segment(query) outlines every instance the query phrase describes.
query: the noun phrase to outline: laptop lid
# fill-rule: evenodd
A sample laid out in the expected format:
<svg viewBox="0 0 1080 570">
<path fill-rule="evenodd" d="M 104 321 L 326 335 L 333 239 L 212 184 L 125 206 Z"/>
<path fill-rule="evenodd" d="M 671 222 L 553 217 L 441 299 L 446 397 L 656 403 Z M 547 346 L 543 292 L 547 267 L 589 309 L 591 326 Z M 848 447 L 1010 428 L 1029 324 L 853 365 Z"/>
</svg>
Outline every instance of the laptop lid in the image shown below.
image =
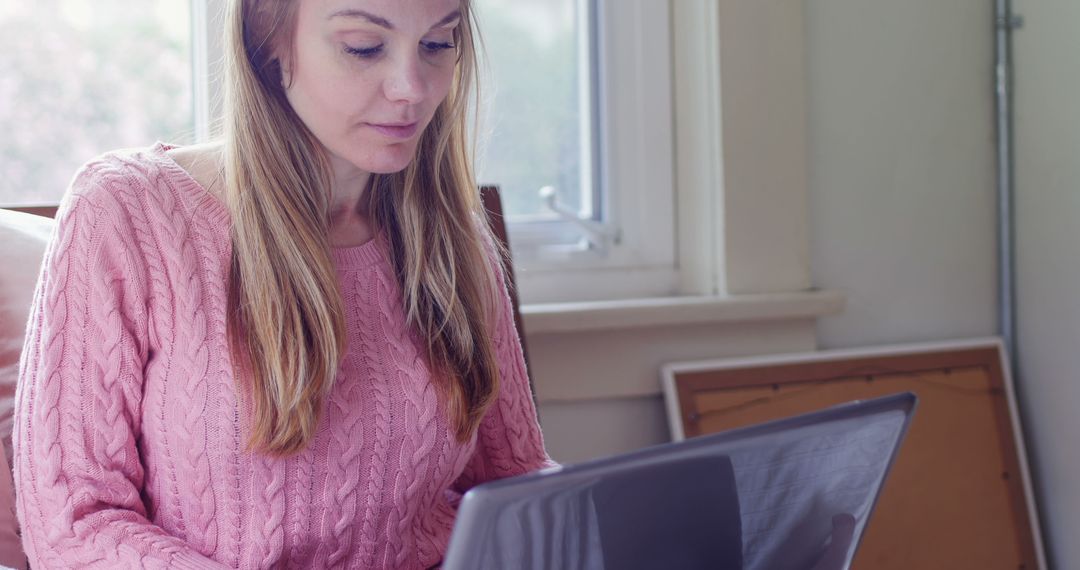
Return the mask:
<svg viewBox="0 0 1080 570">
<path fill-rule="evenodd" d="M 837 570 L 848 568 L 916 405 L 916 396 L 907 393 L 861 402 L 854 402 L 813 413 L 476 486 L 463 497 L 443 568 L 449 570 L 523 569 L 579 569 L 728 568 L 752 570 Z"/>
</svg>

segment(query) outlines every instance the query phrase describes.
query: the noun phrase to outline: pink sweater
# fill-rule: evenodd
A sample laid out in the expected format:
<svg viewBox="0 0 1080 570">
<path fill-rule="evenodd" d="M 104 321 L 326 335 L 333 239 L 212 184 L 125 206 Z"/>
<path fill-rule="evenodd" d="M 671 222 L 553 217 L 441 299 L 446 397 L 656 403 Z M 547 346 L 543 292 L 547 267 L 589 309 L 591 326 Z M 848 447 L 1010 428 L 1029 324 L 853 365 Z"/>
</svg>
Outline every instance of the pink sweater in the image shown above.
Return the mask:
<svg viewBox="0 0 1080 570">
<path fill-rule="evenodd" d="M 333 251 L 347 311 L 348 347 L 315 440 L 304 452 L 287 459 L 271 459 L 244 451 L 250 406 L 235 389 L 226 334 L 226 280 L 230 255 L 229 212 L 166 155 L 162 144 L 150 149 L 109 154 L 91 162 L 78 174 L 59 214 L 59 225 L 46 256 L 32 312 L 21 368 L 14 437 L 18 509 L 26 552 L 35 568 L 426 568 L 441 562 L 462 493 L 475 484 L 550 466 L 536 420 L 508 298 L 503 296 L 495 337 L 501 382 L 500 395 L 471 441 L 460 445 L 453 435 L 415 339 L 405 327 L 400 292 L 378 242 Z"/>
</svg>

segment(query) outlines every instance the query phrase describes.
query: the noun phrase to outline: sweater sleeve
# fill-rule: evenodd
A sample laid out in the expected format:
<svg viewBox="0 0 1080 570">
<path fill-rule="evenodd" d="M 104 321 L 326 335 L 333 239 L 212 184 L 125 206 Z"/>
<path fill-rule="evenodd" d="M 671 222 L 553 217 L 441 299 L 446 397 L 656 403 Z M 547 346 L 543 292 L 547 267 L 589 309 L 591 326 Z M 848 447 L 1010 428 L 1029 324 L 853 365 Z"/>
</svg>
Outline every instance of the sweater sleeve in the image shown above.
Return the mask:
<svg viewBox="0 0 1080 570">
<path fill-rule="evenodd" d="M 489 481 L 522 474 L 557 465 L 546 452 L 529 383 L 520 340 L 515 326 L 511 299 L 507 291 L 501 264 L 495 262 L 497 289 L 494 341 L 499 375 L 499 391 L 497 399 L 488 410 L 478 429 L 475 451 L 455 485 L 455 489 L 463 493 L 473 486 Z"/>
<path fill-rule="evenodd" d="M 142 391 L 142 371 L 148 355 L 146 326 L 148 298 L 134 227 L 105 193 L 92 171 L 83 171 L 76 179 L 58 217 L 56 230 L 47 250 L 34 299 L 20 367 L 13 446 L 18 515 L 21 523 L 24 547 L 33 568 L 225 568 L 149 521 L 141 493 L 144 476 L 138 445 Z"/>
</svg>

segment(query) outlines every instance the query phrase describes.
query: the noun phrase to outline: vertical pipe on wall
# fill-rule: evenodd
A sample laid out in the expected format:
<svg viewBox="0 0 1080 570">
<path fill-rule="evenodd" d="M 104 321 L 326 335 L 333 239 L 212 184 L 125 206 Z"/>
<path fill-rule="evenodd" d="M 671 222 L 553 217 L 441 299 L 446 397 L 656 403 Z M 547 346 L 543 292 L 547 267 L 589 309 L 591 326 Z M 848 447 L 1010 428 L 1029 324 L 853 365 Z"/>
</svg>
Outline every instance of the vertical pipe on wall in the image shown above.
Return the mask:
<svg viewBox="0 0 1080 570">
<path fill-rule="evenodd" d="M 1012 13 L 1011 0 L 995 0 L 995 49 L 997 152 L 998 248 L 999 327 L 1008 354 L 1011 371 L 1015 378 L 1016 368 L 1016 340 L 1015 295 L 1013 203 L 1012 94 L 1011 32 L 1020 22 Z"/>
<path fill-rule="evenodd" d="M 996 98 L 998 233 L 999 326 L 1008 358 L 1009 373 L 1013 380 L 1018 409 L 1024 410 L 1024 384 L 1020 381 L 1017 351 L 1017 333 L 1015 283 L 1015 263 L 1013 117 L 1013 91 L 1012 32 L 1023 24 L 1021 16 L 1013 14 L 1011 0 L 995 0 L 995 64 Z M 1049 554 L 1045 549 L 1047 536 L 1036 536 L 1039 570 L 1053 566 L 1046 561 Z M 1034 529 L 1037 534 L 1047 527 L 1045 511 L 1039 510 L 1033 514 L 1036 518 Z M 1027 450 L 1028 461 L 1033 463 L 1028 467 L 1034 472 L 1034 448 L 1026 436 L 1022 443 Z M 1036 496 L 1035 504 L 1044 503 L 1045 496 L 1036 480 L 1030 481 Z M 1025 422 L 1022 411 L 1017 420 L 1022 426 Z M 1031 431 L 1023 430 L 1029 437 Z"/>
</svg>

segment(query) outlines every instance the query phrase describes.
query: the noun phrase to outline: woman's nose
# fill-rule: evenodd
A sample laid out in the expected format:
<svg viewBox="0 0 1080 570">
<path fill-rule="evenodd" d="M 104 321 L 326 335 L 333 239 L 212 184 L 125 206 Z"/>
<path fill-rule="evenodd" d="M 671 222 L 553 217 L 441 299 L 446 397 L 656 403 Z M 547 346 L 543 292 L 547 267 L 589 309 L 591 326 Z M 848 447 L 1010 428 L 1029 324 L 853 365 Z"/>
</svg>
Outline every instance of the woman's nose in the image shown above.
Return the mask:
<svg viewBox="0 0 1080 570">
<path fill-rule="evenodd" d="M 412 103 L 416 103 L 422 100 L 426 93 L 426 82 L 423 76 L 422 62 L 416 53 L 398 58 L 392 65 L 388 75 L 384 82 L 384 91 L 388 100 Z"/>
</svg>

